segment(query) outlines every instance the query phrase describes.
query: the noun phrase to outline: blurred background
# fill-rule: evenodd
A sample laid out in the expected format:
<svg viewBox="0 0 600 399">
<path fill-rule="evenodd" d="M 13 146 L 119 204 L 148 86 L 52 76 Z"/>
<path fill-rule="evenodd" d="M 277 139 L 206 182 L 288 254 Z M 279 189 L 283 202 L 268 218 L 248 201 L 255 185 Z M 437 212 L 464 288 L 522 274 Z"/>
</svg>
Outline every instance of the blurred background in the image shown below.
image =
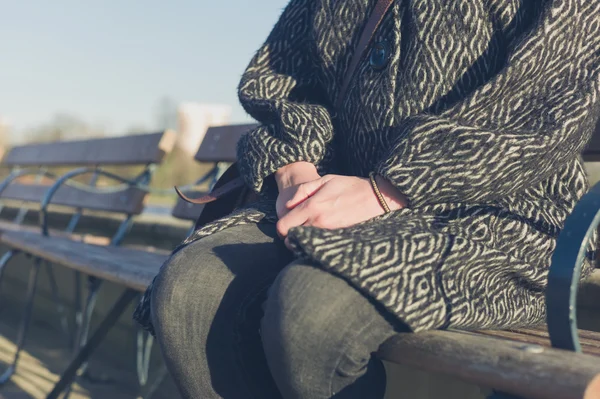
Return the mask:
<svg viewBox="0 0 600 399">
<path fill-rule="evenodd" d="M 177 144 L 153 176 L 152 186 L 165 189 L 192 183 L 213 165 L 199 165 L 192 157 L 209 126 L 252 122 L 237 101 L 237 88 L 241 75 L 255 52 L 264 41 L 288 0 L 231 1 L 183 0 L 114 0 L 92 1 L 68 0 L 0 0 L 0 156 L 13 146 L 21 144 L 156 132 L 171 129 L 177 132 Z M 9 384 L 0 388 L 0 398 L 44 398 L 72 355 L 66 350 L 46 279 L 41 279 L 35 301 L 33 326 L 17 372 Z M 131 308 L 112 332 L 90 367 L 97 380 L 80 379 L 71 398 L 132 398 L 137 394 L 135 327 L 131 322 Z M 5 272 L 0 295 L 0 372 L 12 361 L 30 263 L 20 261 Z M 174 194 L 153 194 L 148 198 L 150 213 L 138 223 L 132 236 L 144 245 L 170 249 L 188 233 L 189 224 L 166 219 L 175 200 Z M 98 300 L 94 322 L 101 319 L 123 288 L 106 283 Z M 61 300 L 73 305 L 72 271 L 55 267 Z M 176 398 L 175 387 L 167 381 L 155 398 Z M 92 222 L 101 235 L 114 227 L 110 218 Z M 162 362 L 154 346 L 152 371 Z M 118 171 L 122 175 L 134 175 L 140 171 Z M 155 210 L 165 210 L 159 222 Z"/>
<path fill-rule="evenodd" d="M 286 4 L 287 0 L 263 0 L 259 2 L 190 0 L 161 1 L 117 0 L 92 1 L 64 0 L 53 1 L 41 0 L 0 0 L 0 145 L 5 149 L 16 144 L 64 139 L 100 137 L 174 129 L 179 135 L 177 146 L 153 179 L 153 186 L 164 188 L 190 183 L 203 171 L 190 156 L 180 156 L 183 151 L 193 156 L 208 126 L 252 121 L 237 102 L 237 86 L 242 73 L 256 50 L 264 41 Z M 162 201 L 155 196 L 152 201 Z"/>
</svg>

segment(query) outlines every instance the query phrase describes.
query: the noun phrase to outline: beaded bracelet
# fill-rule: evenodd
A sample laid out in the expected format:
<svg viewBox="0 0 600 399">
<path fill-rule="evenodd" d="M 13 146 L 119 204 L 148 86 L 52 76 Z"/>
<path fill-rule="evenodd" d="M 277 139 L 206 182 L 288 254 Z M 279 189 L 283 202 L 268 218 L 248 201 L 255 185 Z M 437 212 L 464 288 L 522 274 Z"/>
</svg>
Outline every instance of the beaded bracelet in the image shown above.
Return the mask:
<svg viewBox="0 0 600 399">
<path fill-rule="evenodd" d="M 374 192 L 380 204 L 386 213 L 390 213 L 391 211 L 383 196 L 380 191 L 377 183 L 375 177 L 375 173 L 371 172 L 369 175 L 370 182 Z"/>
</svg>

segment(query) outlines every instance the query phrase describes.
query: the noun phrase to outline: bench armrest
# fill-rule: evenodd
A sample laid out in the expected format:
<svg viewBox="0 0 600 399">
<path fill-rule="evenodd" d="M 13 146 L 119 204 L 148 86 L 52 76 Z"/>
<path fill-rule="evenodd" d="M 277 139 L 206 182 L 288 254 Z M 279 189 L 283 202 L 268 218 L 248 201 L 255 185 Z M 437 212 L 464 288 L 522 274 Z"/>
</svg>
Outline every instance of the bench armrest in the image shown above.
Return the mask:
<svg viewBox="0 0 600 399">
<path fill-rule="evenodd" d="M 152 169 L 148 168 L 140 175 L 135 179 L 128 179 L 113 173 L 109 172 L 97 167 L 82 167 L 70 171 L 59 177 L 56 181 L 46 192 L 40 204 L 40 225 L 43 235 L 48 235 L 48 227 L 47 223 L 48 217 L 48 207 L 51 203 L 53 197 L 61 186 L 70 183 L 70 180 L 77 176 L 85 174 L 92 173 L 112 179 L 125 184 L 124 188 L 119 188 L 118 191 L 122 191 L 134 187 L 148 192 L 149 188 L 147 185 Z M 100 193 L 109 190 L 102 190 L 92 186 L 86 186 L 82 184 L 80 188 Z"/>
<path fill-rule="evenodd" d="M 582 197 L 566 220 L 564 227 L 560 233 L 555 250 L 552 257 L 548 280 L 548 285 L 546 294 L 547 320 L 551 343 L 553 347 L 572 351 L 581 352 L 581 348 L 577 330 L 576 307 L 577 294 L 580 282 L 581 270 L 587 251 L 587 243 L 600 223 L 600 183 L 598 183 Z"/>
<path fill-rule="evenodd" d="M 128 179 L 97 167 L 82 167 L 68 172 L 56 179 L 55 183 L 47 190 L 40 204 L 40 227 L 43 235 L 48 235 L 48 208 L 52 201 L 53 197 L 61 186 L 66 185 L 74 185 L 83 190 L 92 191 L 98 193 L 109 192 L 107 191 L 115 192 L 114 187 L 109 190 L 83 184 L 73 184 L 72 179 L 77 176 L 90 173 L 110 178 L 124 184 L 123 187 L 116 188 L 116 191 L 123 191 L 131 188 L 135 188 L 150 193 L 175 193 L 175 189 L 164 190 L 152 188 L 148 185 L 150 175 L 154 171 L 150 167 L 135 179 Z M 222 167 L 220 163 L 216 163 L 215 166 L 193 184 L 179 188 L 185 190 L 193 189 L 198 186 L 206 182 L 210 181 L 210 189 L 222 173 Z M 0 192 L 3 189 L 5 182 L 0 183 Z M 51 177 L 56 178 L 56 176 Z"/>
<path fill-rule="evenodd" d="M 56 179 L 57 177 L 56 175 L 50 172 L 42 170 L 35 168 L 26 168 L 28 169 L 23 169 L 12 171 L 0 184 L 0 195 L 12 182 L 21 177 L 28 176 L 41 176 L 48 177 L 52 179 Z"/>
</svg>

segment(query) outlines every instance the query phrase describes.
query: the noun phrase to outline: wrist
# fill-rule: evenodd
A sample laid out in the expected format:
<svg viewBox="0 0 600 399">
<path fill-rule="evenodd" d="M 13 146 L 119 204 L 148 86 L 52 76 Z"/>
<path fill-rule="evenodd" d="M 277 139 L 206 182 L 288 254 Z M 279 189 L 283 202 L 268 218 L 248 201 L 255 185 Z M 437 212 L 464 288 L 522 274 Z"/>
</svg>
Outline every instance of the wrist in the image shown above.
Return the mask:
<svg viewBox="0 0 600 399">
<path fill-rule="evenodd" d="M 318 173 L 315 165 L 309 162 L 299 161 L 300 162 L 295 162 L 282 167 L 275 172 L 274 176 L 279 190 L 306 182 L 302 176 L 313 175 L 318 175 Z"/>
<path fill-rule="evenodd" d="M 380 192 L 383 198 L 390 209 L 392 211 L 398 210 L 407 207 L 408 201 L 405 195 L 403 194 L 386 179 L 376 174 L 375 179 L 377 184 Z"/>
</svg>

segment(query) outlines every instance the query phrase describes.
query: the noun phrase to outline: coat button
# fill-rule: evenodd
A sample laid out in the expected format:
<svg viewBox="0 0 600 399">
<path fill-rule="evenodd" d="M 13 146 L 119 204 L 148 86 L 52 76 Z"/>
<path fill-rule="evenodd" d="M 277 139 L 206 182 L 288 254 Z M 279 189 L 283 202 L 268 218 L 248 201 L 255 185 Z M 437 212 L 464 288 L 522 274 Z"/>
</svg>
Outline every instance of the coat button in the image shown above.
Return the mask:
<svg viewBox="0 0 600 399">
<path fill-rule="evenodd" d="M 370 54 L 370 66 L 376 70 L 380 70 L 384 68 L 387 64 L 390 57 L 389 45 L 385 42 L 378 42 L 373 45 Z"/>
</svg>

